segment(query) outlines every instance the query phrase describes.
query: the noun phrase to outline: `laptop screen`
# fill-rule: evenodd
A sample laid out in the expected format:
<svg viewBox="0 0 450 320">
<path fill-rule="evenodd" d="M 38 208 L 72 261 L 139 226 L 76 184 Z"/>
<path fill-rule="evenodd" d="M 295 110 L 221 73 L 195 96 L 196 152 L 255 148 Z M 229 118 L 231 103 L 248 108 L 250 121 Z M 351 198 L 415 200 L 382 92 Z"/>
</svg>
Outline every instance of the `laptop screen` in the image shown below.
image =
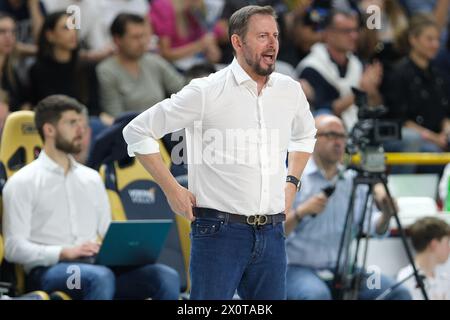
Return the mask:
<svg viewBox="0 0 450 320">
<path fill-rule="evenodd" d="M 111 266 L 137 266 L 141 265 L 152 264 L 156 262 L 160 254 L 168 235 L 170 228 L 174 221 L 170 219 L 155 219 L 153 220 L 142 220 L 112 221 L 109 227 L 96 260 L 96 264 Z"/>
</svg>

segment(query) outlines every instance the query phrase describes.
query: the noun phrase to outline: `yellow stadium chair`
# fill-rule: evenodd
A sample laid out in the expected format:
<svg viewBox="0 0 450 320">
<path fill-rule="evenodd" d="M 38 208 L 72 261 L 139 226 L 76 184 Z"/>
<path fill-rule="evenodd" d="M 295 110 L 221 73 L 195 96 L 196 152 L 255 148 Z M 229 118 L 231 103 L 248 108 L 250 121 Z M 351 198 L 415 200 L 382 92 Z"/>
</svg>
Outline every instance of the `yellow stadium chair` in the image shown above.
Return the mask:
<svg viewBox="0 0 450 320">
<path fill-rule="evenodd" d="M 176 226 L 170 230 L 169 235 L 158 262 L 166 264 L 176 269 L 180 275 L 182 286 L 181 290 L 184 292 L 189 292 L 190 285 L 188 267 L 189 267 L 190 241 L 189 235 L 190 231 L 190 222 L 184 218 L 172 212 L 164 194 L 153 178 L 136 159 L 127 157 L 123 160 L 103 165 L 100 169 L 100 173 L 104 180 L 110 202 L 113 220 L 156 219 L 174 219 Z M 171 163 L 170 157 L 161 141 L 160 144 L 160 152 L 166 166 L 170 169 Z"/>
<path fill-rule="evenodd" d="M 64 292 L 60 291 L 54 291 L 56 292 L 52 292 L 49 296 L 50 300 L 72 300 L 72 298 Z"/>
<path fill-rule="evenodd" d="M 2 135 L 0 146 L 0 195 L 7 179 L 24 166 L 37 158 L 42 148 L 43 143 L 36 129 L 34 122 L 34 111 L 18 111 L 10 114 L 6 120 Z M 16 294 L 22 294 L 25 289 L 25 275 L 23 269 L 18 265 L 12 265 L 5 262 L 2 266 L 6 271 L 2 269 L 2 277 L 10 277 L 14 278 L 15 288 Z M 12 277 L 11 273 L 16 274 Z M 3 212 L 2 206 L 0 212 Z"/>
<path fill-rule="evenodd" d="M 8 116 L 4 128 L 0 145 L 0 161 L 4 164 L 5 168 L 6 177 L 9 177 L 25 165 L 36 159 L 39 154 L 43 144 L 34 124 L 34 111 L 17 111 Z"/>
<path fill-rule="evenodd" d="M 34 111 L 18 111 L 10 114 L 6 120 L 0 144 L 0 193 L 7 179 L 10 177 L 22 167 L 36 159 L 39 154 L 43 144 L 41 139 L 37 132 L 34 122 Z"/>
</svg>

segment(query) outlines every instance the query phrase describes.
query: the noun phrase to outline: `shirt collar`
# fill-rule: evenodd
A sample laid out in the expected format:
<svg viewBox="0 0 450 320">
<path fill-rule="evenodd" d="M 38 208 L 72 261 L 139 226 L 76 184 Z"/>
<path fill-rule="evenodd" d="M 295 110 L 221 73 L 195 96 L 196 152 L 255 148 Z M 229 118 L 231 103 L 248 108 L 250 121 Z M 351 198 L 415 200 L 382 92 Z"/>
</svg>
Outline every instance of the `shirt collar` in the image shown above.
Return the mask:
<svg viewBox="0 0 450 320">
<path fill-rule="evenodd" d="M 250 81 L 255 82 L 242 67 L 238 62 L 236 58 L 234 58 L 231 64 L 231 69 L 237 83 L 240 85 L 248 81 Z M 268 78 L 266 85 L 270 87 L 273 86 L 274 82 L 274 77 L 271 75 L 269 75 Z"/>
<path fill-rule="evenodd" d="M 44 150 L 42 150 L 39 155 L 38 160 L 43 164 L 45 168 L 49 169 L 51 171 L 57 172 L 64 173 L 64 169 L 57 163 L 46 154 Z M 69 171 L 75 170 L 79 165 L 75 160 L 72 155 L 68 155 L 70 163 L 70 167 Z"/>
<path fill-rule="evenodd" d="M 316 174 L 320 175 L 323 179 L 326 179 L 322 171 L 316 163 L 313 157 L 312 156 L 309 160 L 307 165 L 304 171 L 304 175 L 307 176 Z M 338 164 L 338 171 L 337 175 L 340 176 L 344 172 L 345 168 L 346 167 L 342 164 Z"/>
<path fill-rule="evenodd" d="M 304 175 L 307 176 L 317 174 L 321 175 L 322 177 L 322 174 L 319 168 L 313 158 L 314 157 L 311 157 L 308 162 L 306 168 L 305 166 Z"/>
</svg>

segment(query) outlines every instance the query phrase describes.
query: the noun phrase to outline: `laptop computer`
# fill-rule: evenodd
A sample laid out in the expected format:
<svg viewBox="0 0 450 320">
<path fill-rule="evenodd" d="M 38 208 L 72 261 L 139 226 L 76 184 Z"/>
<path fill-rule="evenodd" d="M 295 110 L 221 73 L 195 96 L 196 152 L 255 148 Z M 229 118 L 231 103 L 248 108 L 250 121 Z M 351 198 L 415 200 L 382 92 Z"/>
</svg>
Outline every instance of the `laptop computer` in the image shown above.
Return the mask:
<svg viewBox="0 0 450 320">
<path fill-rule="evenodd" d="M 138 220 L 116 221 L 111 222 L 104 239 L 99 252 L 96 256 L 79 259 L 79 262 L 91 263 L 99 265 L 112 266 L 137 266 L 155 263 L 160 255 L 170 229 L 173 223 L 172 219 L 156 219 L 152 220 Z"/>
</svg>

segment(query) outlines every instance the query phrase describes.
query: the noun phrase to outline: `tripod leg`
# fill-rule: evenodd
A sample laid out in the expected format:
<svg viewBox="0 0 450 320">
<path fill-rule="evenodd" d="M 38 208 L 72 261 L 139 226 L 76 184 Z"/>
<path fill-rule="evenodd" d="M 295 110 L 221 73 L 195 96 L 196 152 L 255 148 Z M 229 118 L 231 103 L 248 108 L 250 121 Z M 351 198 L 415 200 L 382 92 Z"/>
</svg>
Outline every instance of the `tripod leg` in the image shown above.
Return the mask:
<svg viewBox="0 0 450 320">
<path fill-rule="evenodd" d="M 401 224 L 394 202 L 387 185 L 386 179 L 385 177 L 380 180 L 383 184 L 387 194 L 389 200 L 389 204 L 392 209 L 392 214 L 395 220 L 401 239 L 403 245 L 409 261 L 413 269 L 413 273 L 416 280 L 417 284 L 421 290 L 424 300 L 429 300 L 424 284 L 422 279 L 418 273 L 412 254 L 406 239 L 406 235 L 404 230 Z"/>
<path fill-rule="evenodd" d="M 346 215 L 344 229 L 341 237 L 340 242 L 337 258 L 333 283 L 332 287 L 334 291 L 334 295 L 336 299 L 341 300 L 343 296 L 344 291 L 346 290 L 348 285 L 347 280 L 348 254 L 348 247 L 347 243 L 351 240 L 351 235 L 353 220 L 353 210 L 355 194 L 357 184 L 355 182 L 352 187 L 351 195 L 350 197 Z"/>
<path fill-rule="evenodd" d="M 366 235 L 367 238 L 366 243 L 363 260 L 363 264 L 361 269 L 359 269 L 359 272 L 356 272 L 357 268 L 359 248 L 360 246 L 360 242 L 364 232 L 364 226 L 366 218 L 368 212 L 369 226 L 369 233 L 370 231 L 370 221 L 372 216 L 372 212 L 373 200 L 369 203 L 370 196 L 373 190 L 373 185 L 368 183 L 368 188 L 364 200 L 364 205 L 361 210 L 363 210 L 361 219 L 359 223 L 358 230 L 356 246 L 354 256 L 354 260 L 352 266 L 352 272 L 354 273 L 354 277 L 351 290 L 350 299 L 354 300 L 358 299 L 361 282 L 363 277 L 362 276 L 364 273 L 367 255 L 367 249 L 369 234 Z"/>
</svg>

